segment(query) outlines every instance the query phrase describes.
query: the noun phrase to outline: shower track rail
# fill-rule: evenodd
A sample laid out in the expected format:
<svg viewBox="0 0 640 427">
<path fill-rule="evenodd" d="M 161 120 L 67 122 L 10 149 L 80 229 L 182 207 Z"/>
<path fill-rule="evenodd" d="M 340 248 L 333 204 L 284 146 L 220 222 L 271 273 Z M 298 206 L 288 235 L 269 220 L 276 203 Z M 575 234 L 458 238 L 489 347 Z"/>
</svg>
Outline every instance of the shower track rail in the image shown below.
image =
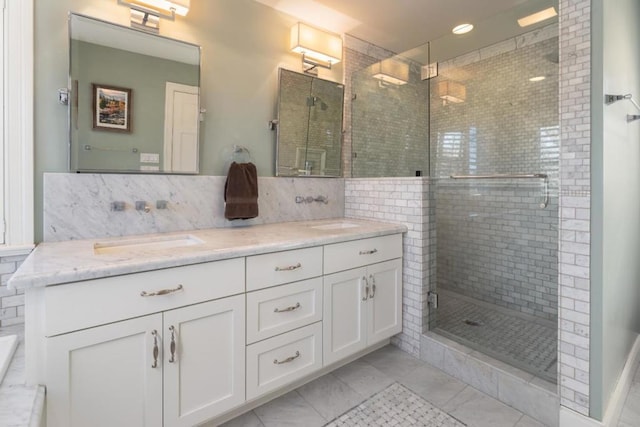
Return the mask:
<svg viewBox="0 0 640 427">
<path fill-rule="evenodd" d="M 450 175 L 450 178 L 456 180 L 485 179 L 544 179 L 544 198 L 542 203 L 540 203 L 540 208 L 544 209 L 548 206 L 549 200 L 549 182 L 547 174 L 537 173 L 532 174 L 501 174 L 479 175 Z"/>
</svg>

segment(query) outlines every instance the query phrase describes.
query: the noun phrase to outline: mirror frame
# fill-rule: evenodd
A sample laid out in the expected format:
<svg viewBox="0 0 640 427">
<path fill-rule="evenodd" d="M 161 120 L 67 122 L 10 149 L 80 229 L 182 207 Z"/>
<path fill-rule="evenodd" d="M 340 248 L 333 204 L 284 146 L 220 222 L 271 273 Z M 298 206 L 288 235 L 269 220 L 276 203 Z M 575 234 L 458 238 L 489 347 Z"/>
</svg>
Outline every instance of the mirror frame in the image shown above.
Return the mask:
<svg viewBox="0 0 640 427">
<path fill-rule="evenodd" d="M 180 40 L 126 26 L 84 14 L 70 11 L 68 14 L 68 32 L 67 36 L 68 46 L 68 56 L 67 113 L 68 155 L 67 164 L 69 172 L 78 173 L 105 173 L 138 174 L 151 175 L 155 174 L 180 175 L 198 175 L 200 171 L 201 134 L 202 112 L 202 96 L 201 92 L 202 82 L 202 46 L 193 43 Z M 150 171 L 140 170 L 90 169 L 79 168 L 75 169 L 72 166 L 72 156 L 73 142 L 72 138 L 73 126 L 73 101 L 77 95 L 77 88 L 74 88 L 72 76 L 72 46 L 73 40 L 72 33 L 72 19 L 75 15 L 80 18 L 88 19 L 112 26 L 118 29 L 123 30 L 130 31 L 172 42 L 182 44 L 196 48 L 198 53 L 198 74 L 197 78 L 198 92 L 198 117 L 197 140 L 198 145 L 196 170 L 192 172 L 179 172 L 159 170 Z"/>
</svg>

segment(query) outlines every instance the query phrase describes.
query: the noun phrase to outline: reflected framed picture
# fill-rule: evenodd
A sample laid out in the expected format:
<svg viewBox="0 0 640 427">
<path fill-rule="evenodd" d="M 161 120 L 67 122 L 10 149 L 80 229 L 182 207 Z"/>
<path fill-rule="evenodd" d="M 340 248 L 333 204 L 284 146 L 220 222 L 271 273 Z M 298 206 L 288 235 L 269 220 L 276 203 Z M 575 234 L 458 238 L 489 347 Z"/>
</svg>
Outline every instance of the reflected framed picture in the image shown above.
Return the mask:
<svg viewBox="0 0 640 427">
<path fill-rule="evenodd" d="M 132 89 L 92 83 L 93 95 L 92 105 L 93 121 L 93 129 L 106 131 L 131 133 L 131 127 Z"/>
</svg>

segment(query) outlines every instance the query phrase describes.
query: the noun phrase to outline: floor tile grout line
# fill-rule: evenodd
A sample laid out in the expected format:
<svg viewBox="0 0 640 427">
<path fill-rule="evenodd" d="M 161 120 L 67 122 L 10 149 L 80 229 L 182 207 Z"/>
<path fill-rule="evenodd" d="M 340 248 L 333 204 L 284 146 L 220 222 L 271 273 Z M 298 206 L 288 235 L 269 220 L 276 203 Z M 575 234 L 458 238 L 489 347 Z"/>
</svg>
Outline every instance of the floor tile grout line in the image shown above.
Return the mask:
<svg viewBox="0 0 640 427">
<path fill-rule="evenodd" d="M 299 391 L 299 389 L 303 386 L 301 386 L 294 390 L 302 400 L 306 403 L 324 420 L 324 424 L 326 424 L 329 420 L 326 419 L 313 404 L 306 399 L 305 398 Z M 326 374 L 325 375 L 325 376 L 330 375 L 332 374 L 330 373 Z M 306 384 L 312 384 L 310 383 L 312 382 L 308 383 Z"/>
</svg>

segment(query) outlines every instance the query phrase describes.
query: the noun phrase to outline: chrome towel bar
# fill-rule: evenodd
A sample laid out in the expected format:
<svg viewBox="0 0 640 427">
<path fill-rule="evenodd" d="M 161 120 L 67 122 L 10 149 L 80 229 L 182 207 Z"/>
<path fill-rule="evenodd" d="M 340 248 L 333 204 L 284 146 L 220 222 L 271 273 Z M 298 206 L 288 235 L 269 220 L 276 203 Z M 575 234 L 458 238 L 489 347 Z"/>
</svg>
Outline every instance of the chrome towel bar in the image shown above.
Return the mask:
<svg viewBox="0 0 640 427">
<path fill-rule="evenodd" d="M 532 174 L 501 174 L 479 175 L 450 175 L 451 179 L 459 180 L 472 179 L 523 179 L 527 178 L 532 179 L 544 179 L 544 198 L 542 203 L 540 203 L 540 208 L 544 209 L 548 206 L 549 200 L 549 183 L 547 174 L 537 173 Z"/>
<path fill-rule="evenodd" d="M 450 178 L 453 179 L 511 179 L 532 178 L 547 179 L 549 175 L 545 174 L 538 173 L 536 174 L 502 174 L 480 175 L 451 175 Z"/>
</svg>

